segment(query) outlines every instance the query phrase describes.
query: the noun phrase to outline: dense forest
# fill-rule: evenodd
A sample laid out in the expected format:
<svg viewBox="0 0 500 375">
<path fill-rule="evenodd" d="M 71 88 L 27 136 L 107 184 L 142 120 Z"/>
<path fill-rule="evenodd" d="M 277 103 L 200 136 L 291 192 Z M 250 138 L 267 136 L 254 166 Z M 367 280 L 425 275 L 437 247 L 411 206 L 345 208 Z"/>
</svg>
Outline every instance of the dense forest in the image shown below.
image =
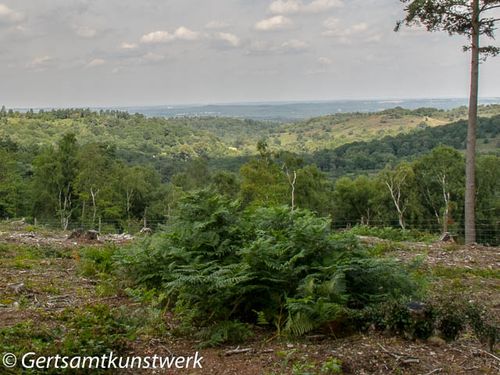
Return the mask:
<svg viewBox="0 0 500 375">
<path fill-rule="evenodd" d="M 356 141 L 325 149 L 296 152 L 295 146 L 280 145 L 275 135 L 293 129 L 297 135 L 322 128 L 328 123 L 366 122 L 369 130 L 375 121 L 399 121 L 400 125 L 415 123 L 415 118 L 450 120 L 462 117 L 463 109 L 448 111 L 425 109 L 411 111 L 398 108 L 374 114 L 342 114 L 293 124 L 263 123 L 247 120 L 209 118 L 160 119 L 114 111 L 60 110 L 21 113 L 2 109 L 0 115 L 0 217 L 8 219 L 25 217 L 28 221 L 66 228 L 84 227 L 107 231 L 135 231 L 169 222 L 182 198 L 195 191 L 207 189 L 251 207 L 288 205 L 331 217 L 334 229 L 360 224 L 398 227 L 438 233 L 449 231 L 461 237 L 463 229 L 464 160 L 462 152 L 467 126 L 462 119 L 449 125 L 433 126 L 422 124 L 398 134 L 367 141 Z M 499 244 L 499 201 L 500 167 L 498 152 L 500 116 L 495 116 L 498 105 L 481 108 L 488 117 L 482 118 L 478 133 L 484 151 L 478 159 L 478 229 L 480 242 Z M 249 139 L 253 142 L 253 152 L 243 143 L 233 143 L 236 138 Z M 333 124 L 331 137 L 336 135 Z"/>
</svg>

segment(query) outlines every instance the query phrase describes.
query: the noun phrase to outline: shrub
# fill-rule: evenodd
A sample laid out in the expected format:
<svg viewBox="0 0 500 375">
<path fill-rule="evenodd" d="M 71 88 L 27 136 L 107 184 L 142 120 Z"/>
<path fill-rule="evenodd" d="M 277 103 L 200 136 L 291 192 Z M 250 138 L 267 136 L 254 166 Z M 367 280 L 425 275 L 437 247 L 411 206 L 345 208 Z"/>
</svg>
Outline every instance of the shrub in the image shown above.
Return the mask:
<svg viewBox="0 0 500 375">
<path fill-rule="evenodd" d="M 344 308 L 359 309 L 388 299 L 415 295 L 420 289 L 407 271 L 393 261 L 373 258 L 358 243 L 352 235 L 333 235 L 329 219 L 317 217 L 308 210 L 292 210 L 288 207 L 251 208 L 243 210 L 239 203 L 208 192 L 203 191 L 187 197 L 180 205 L 177 216 L 169 227 L 160 233 L 119 254 L 119 262 L 139 284 L 164 291 L 185 326 L 198 327 L 216 327 L 224 322 L 257 323 L 274 325 L 279 332 L 283 329 L 290 334 L 301 335 L 338 318 Z M 223 333 L 219 339 L 209 341 L 220 343 L 231 338 Z"/>
<path fill-rule="evenodd" d="M 439 331 L 441 336 L 447 341 L 451 341 L 456 340 L 459 334 L 466 328 L 467 322 L 467 309 L 465 304 L 459 299 L 445 298 L 438 300 L 437 309 L 438 320 L 437 321 L 437 328 Z"/>
<path fill-rule="evenodd" d="M 435 328 L 436 315 L 433 305 L 404 300 L 393 300 L 381 304 L 371 311 L 367 316 L 379 329 L 383 329 L 410 339 L 426 339 L 433 335 Z"/>
<path fill-rule="evenodd" d="M 80 250 L 80 261 L 79 268 L 81 273 L 85 276 L 95 276 L 99 274 L 110 274 L 113 266 L 113 256 L 117 249 L 114 245 L 107 245 L 100 247 L 87 247 Z"/>
<path fill-rule="evenodd" d="M 499 328 L 495 323 L 488 320 L 491 316 L 485 308 L 475 303 L 469 302 L 457 295 L 446 295 L 436 299 L 429 299 L 424 302 L 417 302 L 404 299 L 391 300 L 375 305 L 368 306 L 360 310 L 348 310 L 348 316 L 350 324 L 362 332 L 372 327 L 383 330 L 412 339 L 426 339 L 435 334 L 439 335 L 444 339 L 448 341 L 456 340 L 469 326 L 476 336 L 483 344 L 488 344 L 491 351 L 497 341 L 499 334 Z"/>
<path fill-rule="evenodd" d="M 203 328 L 195 337 L 202 339 L 202 347 L 216 346 L 224 343 L 229 344 L 237 344 L 246 340 L 253 335 L 248 325 L 237 321 L 222 321 L 212 326 Z"/>
<path fill-rule="evenodd" d="M 488 321 L 488 315 L 486 311 L 483 307 L 474 304 L 470 304 L 467 311 L 469 322 L 476 336 L 483 344 L 487 344 L 491 352 L 493 352 L 494 347 L 498 341 L 500 334 L 500 330 L 498 326 L 493 323 Z"/>
</svg>

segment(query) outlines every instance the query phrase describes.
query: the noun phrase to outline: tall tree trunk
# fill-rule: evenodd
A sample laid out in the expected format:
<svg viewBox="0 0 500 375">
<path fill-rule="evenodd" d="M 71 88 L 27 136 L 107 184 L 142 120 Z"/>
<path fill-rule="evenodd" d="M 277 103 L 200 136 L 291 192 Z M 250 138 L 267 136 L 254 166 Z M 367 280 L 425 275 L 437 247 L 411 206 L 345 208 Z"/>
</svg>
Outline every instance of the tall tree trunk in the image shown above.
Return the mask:
<svg viewBox="0 0 500 375">
<path fill-rule="evenodd" d="M 479 70 L 479 17 L 480 11 L 479 4 L 479 0 L 473 0 L 472 30 L 471 39 L 471 76 L 469 106 L 466 158 L 466 175 L 465 198 L 465 244 L 476 243 L 475 212 L 475 167 L 476 145 L 477 112 L 478 106 L 478 92 Z"/>
<path fill-rule="evenodd" d="M 448 232 L 449 215 L 450 211 L 450 193 L 447 191 L 446 186 L 446 175 L 442 175 L 441 180 L 443 196 L 444 203 L 445 205 L 443 214 L 443 218 L 442 233 L 444 234 Z"/>
<path fill-rule="evenodd" d="M 287 170 L 286 172 L 289 183 L 291 187 L 291 211 L 294 211 L 295 207 L 295 187 L 297 176 L 295 169 L 293 172 L 293 179 Z"/>
<path fill-rule="evenodd" d="M 405 229 L 404 214 L 406 207 L 404 207 L 401 203 L 401 186 L 402 182 L 398 185 L 396 185 L 392 180 L 390 184 L 387 180 L 385 183 L 389 190 L 392 199 L 398 214 L 398 219 L 400 227 L 404 230 Z"/>
<path fill-rule="evenodd" d="M 100 190 L 98 190 L 94 192 L 92 187 L 91 186 L 90 191 L 92 199 L 93 212 L 92 219 L 92 228 L 94 228 L 97 211 L 96 202 L 96 197 L 99 191 Z"/>
<path fill-rule="evenodd" d="M 81 223 L 81 227 L 85 229 L 85 214 L 86 202 L 87 201 L 83 200 L 82 205 Z"/>
</svg>

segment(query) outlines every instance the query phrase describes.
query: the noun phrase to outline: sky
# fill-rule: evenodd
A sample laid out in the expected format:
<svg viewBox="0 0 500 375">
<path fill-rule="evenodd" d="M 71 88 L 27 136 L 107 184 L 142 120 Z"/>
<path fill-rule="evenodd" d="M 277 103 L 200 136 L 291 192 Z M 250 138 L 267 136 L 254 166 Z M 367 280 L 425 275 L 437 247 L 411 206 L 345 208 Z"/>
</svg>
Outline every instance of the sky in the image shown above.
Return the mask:
<svg viewBox="0 0 500 375">
<path fill-rule="evenodd" d="M 468 95 L 469 55 L 461 50 L 467 40 L 459 36 L 451 37 L 444 33 L 430 33 L 418 28 L 405 28 L 397 33 L 393 31 L 396 21 L 403 17 L 403 4 L 395 0 L 0 0 L 0 104 L 9 107 L 84 107 L 163 105 L 251 102 L 365 99 L 464 97 Z M 481 64 L 480 95 L 484 97 L 500 97 L 500 56 Z"/>
</svg>

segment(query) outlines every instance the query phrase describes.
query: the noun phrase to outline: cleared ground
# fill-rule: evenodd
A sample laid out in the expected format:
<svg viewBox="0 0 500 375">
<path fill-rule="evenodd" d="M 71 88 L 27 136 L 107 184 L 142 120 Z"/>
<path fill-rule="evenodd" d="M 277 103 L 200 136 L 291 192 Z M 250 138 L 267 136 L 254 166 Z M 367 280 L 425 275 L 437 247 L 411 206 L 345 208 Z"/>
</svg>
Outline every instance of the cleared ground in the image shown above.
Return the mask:
<svg viewBox="0 0 500 375">
<path fill-rule="evenodd" d="M 118 275 L 107 277 L 99 265 L 99 252 L 105 252 L 114 246 L 124 246 L 127 238 L 109 237 L 104 241 L 92 242 L 66 239 L 66 234 L 25 232 L 21 229 L 0 232 L 0 351 L 57 350 L 78 354 L 79 348 L 86 347 L 90 353 L 103 347 L 119 348 L 121 353 L 133 355 L 192 355 L 199 350 L 203 358 L 203 370 L 178 372 L 199 374 L 325 374 L 339 362 L 344 374 L 496 374 L 500 372 L 499 350 L 492 353 L 468 333 L 451 344 L 435 338 L 425 341 L 413 341 L 373 331 L 344 337 L 312 335 L 300 340 L 280 339 L 264 329 L 243 345 L 218 348 L 198 349 L 198 342 L 176 337 L 171 330 L 175 322 L 170 313 L 157 309 L 143 297 L 138 297 L 128 290 Z M 431 276 L 430 292 L 438 294 L 448 290 L 458 291 L 471 299 L 485 303 L 497 321 L 500 313 L 500 248 L 484 247 L 465 247 L 453 244 L 398 243 L 365 237 L 360 240 L 376 248 L 381 256 L 393 256 L 404 262 L 420 260 L 424 271 Z M 148 370 L 143 373 L 169 374 L 173 371 Z M 88 261 L 88 254 L 92 254 L 93 263 Z"/>
</svg>

